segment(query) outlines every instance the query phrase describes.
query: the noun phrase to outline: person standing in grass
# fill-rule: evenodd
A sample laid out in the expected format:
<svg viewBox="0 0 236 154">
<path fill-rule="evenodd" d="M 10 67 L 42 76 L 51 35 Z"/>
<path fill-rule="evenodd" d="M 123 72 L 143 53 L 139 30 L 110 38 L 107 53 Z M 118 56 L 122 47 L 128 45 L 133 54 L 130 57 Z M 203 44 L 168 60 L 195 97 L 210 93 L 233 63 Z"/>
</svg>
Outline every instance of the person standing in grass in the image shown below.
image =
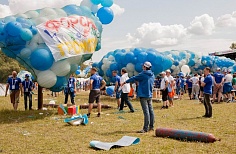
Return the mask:
<svg viewBox="0 0 236 154">
<path fill-rule="evenodd" d="M 198 74 L 195 74 L 194 77 L 193 76 L 190 80 L 192 83 L 192 97 L 193 99 L 197 99 L 198 101 L 199 90 L 200 92 L 199 79 Z"/>
<path fill-rule="evenodd" d="M 171 72 L 169 69 L 166 71 L 166 75 L 169 81 L 170 87 L 172 89 L 172 93 L 174 93 L 174 86 L 175 82 L 173 76 L 172 77 Z M 169 94 L 168 97 L 168 99 L 170 107 L 173 106 L 174 106 L 174 101 L 173 103 L 174 98 L 172 96 L 171 98 Z"/>
<path fill-rule="evenodd" d="M 136 76 L 134 76 L 127 80 L 123 83 L 120 85 L 122 86 L 127 83 L 133 83 L 137 81 L 139 83 L 138 90 L 137 94 L 140 99 L 140 104 L 141 104 L 144 116 L 144 125 L 142 130 L 137 132 L 140 133 L 145 133 L 149 131 L 153 131 L 154 129 L 154 115 L 152 103 L 152 98 L 153 86 L 155 77 L 152 71 L 151 70 L 152 64 L 149 62 L 145 62 L 143 65 L 143 71 Z"/>
<path fill-rule="evenodd" d="M 75 101 L 74 101 L 76 90 L 76 82 L 74 77 L 72 73 L 70 77 L 68 80 L 67 86 L 66 86 L 64 91 L 65 95 L 65 102 L 63 103 L 67 104 L 69 95 L 70 95 L 72 105 L 75 105 Z"/>
<path fill-rule="evenodd" d="M 89 105 L 88 112 L 87 116 L 90 117 L 91 111 L 92 113 L 93 105 L 94 101 L 96 101 L 98 108 L 98 112 L 97 117 L 100 117 L 101 111 L 101 104 L 100 100 L 101 90 L 102 89 L 106 86 L 106 82 L 104 81 L 102 77 L 97 74 L 97 70 L 94 66 L 90 71 L 91 75 L 90 80 L 90 86 L 89 101 L 88 100 Z M 102 83 L 102 87 L 101 85 Z"/>
<path fill-rule="evenodd" d="M 124 84 L 124 85 L 120 87 L 119 91 L 121 91 L 121 100 L 120 109 L 118 110 L 123 111 L 124 105 L 124 103 L 126 103 L 130 110 L 130 112 L 132 112 L 133 114 L 134 110 L 133 107 L 129 100 L 128 99 L 128 95 L 130 91 L 131 90 L 130 85 L 131 84 L 128 83 Z M 123 68 L 121 71 L 121 75 L 122 75 L 120 79 L 120 83 L 122 84 L 123 83 L 130 78 L 128 76 L 127 70 Z"/>
<path fill-rule="evenodd" d="M 25 79 L 22 83 L 22 84 L 24 91 L 24 100 L 25 110 L 27 110 L 27 99 L 29 99 L 29 110 L 32 110 L 32 91 L 34 87 L 34 86 L 33 82 L 29 80 L 29 76 L 27 73 L 25 76 Z"/>
<path fill-rule="evenodd" d="M 20 94 L 21 92 L 21 96 L 23 96 L 23 92 L 22 87 L 21 79 L 17 77 L 17 72 L 15 71 L 12 72 L 12 77 L 9 77 L 7 82 L 5 94 L 5 98 L 7 95 L 7 93 L 10 86 L 10 99 L 13 106 L 14 110 L 17 110 L 18 108 L 18 106 Z"/>
<path fill-rule="evenodd" d="M 192 92 L 192 85 L 191 76 L 190 75 L 187 77 L 186 84 L 188 91 L 188 93 L 190 100 L 194 97 L 191 96 Z M 198 83 L 197 82 L 197 84 L 198 84 Z M 199 91 L 199 90 L 198 89 L 198 91 Z M 197 95 L 197 97 L 198 97 L 198 96 Z"/>
<path fill-rule="evenodd" d="M 121 94 L 118 89 L 119 89 L 120 85 L 120 76 L 116 73 L 118 73 L 115 69 L 113 72 L 112 70 L 112 74 L 115 82 L 114 94 L 115 92 L 117 103 L 117 108 L 119 109 L 120 108 L 121 98 Z"/>
<path fill-rule="evenodd" d="M 212 105 L 210 99 L 210 98 L 212 94 L 213 79 L 210 73 L 210 68 L 208 67 L 207 66 L 204 70 L 205 79 L 204 80 L 201 84 L 203 88 L 204 94 L 204 100 L 205 114 L 203 117 L 210 118 L 212 117 Z"/>
<path fill-rule="evenodd" d="M 161 109 L 168 109 L 168 89 L 169 81 L 167 75 L 166 77 L 166 72 L 163 72 L 161 73 L 162 77 L 160 88 L 162 93 L 162 97 L 163 105 Z"/>
<path fill-rule="evenodd" d="M 180 86 L 180 91 L 181 95 L 180 93 L 180 99 L 183 99 L 183 96 L 185 92 L 185 79 L 183 75 L 182 75 L 180 79 L 181 79 Z"/>
<path fill-rule="evenodd" d="M 219 68 L 217 68 L 217 72 L 215 72 L 213 76 L 214 80 L 213 81 L 214 85 L 213 92 L 213 98 L 212 103 L 214 103 L 216 98 L 217 93 L 218 95 L 218 103 L 220 103 L 222 95 L 223 90 L 224 76 L 221 72 L 221 69 Z"/>
<path fill-rule="evenodd" d="M 180 92 L 181 94 L 180 90 L 182 90 L 180 88 L 181 80 L 179 76 L 177 76 L 176 79 L 176 94 L 178 95 L 178 99 L 180 99 Z"/>
</svg>

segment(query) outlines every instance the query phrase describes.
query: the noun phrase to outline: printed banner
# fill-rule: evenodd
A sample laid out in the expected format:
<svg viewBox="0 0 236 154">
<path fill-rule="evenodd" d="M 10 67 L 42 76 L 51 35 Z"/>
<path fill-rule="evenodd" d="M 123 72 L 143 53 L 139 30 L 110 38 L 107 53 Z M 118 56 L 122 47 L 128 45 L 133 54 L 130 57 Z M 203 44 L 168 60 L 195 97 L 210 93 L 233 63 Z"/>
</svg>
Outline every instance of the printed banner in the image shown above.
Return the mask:
<svg viewBox="0 0 236 154">
<path fill-rule="evenodd" d="M 44 41 L 51 51 L 55 60 L 56 61 L 57 61 L 70 57 L 74 56 L 88 53 L 92 53 L 95 51 L 99 37 L 99 32 L 96 27 L 96 26 L 92 20 L 86 17 L 82 16 L 72 16 L 68 17 L 65 17 L 48 21 L 37 26 L 37 28 Z"/>
</svg>

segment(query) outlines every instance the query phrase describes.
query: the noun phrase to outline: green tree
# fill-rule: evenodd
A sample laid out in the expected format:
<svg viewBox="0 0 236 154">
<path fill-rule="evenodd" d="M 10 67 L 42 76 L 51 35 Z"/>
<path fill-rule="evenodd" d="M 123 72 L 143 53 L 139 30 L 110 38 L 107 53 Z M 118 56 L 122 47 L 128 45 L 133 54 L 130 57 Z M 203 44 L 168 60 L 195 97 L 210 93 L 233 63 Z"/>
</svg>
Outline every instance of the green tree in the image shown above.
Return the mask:
<svg viewBox="0 0 236 154">
<path fill-rule="evenodd" d="M 12 70 L 13 71 L 15 71 L 19 72 L 21 70 L 25 70 L 25 68 L 21 65 L 14 59 L 7 57 L 0 49 L 0 83 L 4 83 L 6 82 L 9 75 L 11 75 Z"/>
</svg>

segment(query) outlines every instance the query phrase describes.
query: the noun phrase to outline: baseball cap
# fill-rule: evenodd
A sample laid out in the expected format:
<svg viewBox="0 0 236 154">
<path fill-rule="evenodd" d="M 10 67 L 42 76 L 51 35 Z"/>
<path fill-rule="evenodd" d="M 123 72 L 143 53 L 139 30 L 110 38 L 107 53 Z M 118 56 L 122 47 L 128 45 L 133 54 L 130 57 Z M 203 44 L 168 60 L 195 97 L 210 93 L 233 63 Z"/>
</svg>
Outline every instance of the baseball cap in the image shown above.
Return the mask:
<svg viewBox="0 0 236 154">
<path fill-rule="evenodd" d="M 147 68 L 149 68 L 153 65 L 149 62 L 146 62 L 142 65 L 145 66 Z"/>
<path fill-rule="evenodd" d="M 229 69 L 228 68 L 228 72 L 231 72 L 233 70 Z"/>
<path fill-rule="evenodd" d="M 217 71 L 220 71 L 222 69 L 218 68 L 217 67 Z"/>
<path fill-rule="evenodd" d="M 168 73 L 172 73 L 171 72 L 169 69 L 165 71 Z"/>
<path fill-rule="evenodd" d="M 166 74 L 166 72 L 162 71 L 164 72 L 159 73 L 162 74 Z"/>
<path fill-rule="evenodd" d="M 25 77 L 29 77 L 29 74 L 25 74 Z"/>
</svg>

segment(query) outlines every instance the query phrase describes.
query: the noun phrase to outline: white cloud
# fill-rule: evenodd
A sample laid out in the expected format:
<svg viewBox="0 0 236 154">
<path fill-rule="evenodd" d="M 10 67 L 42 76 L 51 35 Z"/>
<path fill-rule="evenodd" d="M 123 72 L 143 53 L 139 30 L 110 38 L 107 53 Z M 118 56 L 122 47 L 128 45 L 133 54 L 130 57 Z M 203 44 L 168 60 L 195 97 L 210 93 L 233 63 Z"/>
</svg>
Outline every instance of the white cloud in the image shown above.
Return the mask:
<svg viewBox="0 0 236 154">
<path fill-rule="evenodd" d="M 5 5 L 1 5 L 0 3 L 0 11 L 1 9 L 0 14 L 0 18 L 2 18 L 6 16 L 11 15 L 11 11 L 9 6 Z"/>
<path fill-rule="evenodd" d="M 134 44 L 132 45 L 138 45 L 143 46 L 154 47 L 171 46 L 176 45 L 180 43 L 188 36 L 186 28 L 185 29 L 183 25 L 170 25 L 164 26 L 159 23 L 145 23 L 140 27 L 139 27 L 133 35 L 131 34 L 127 34 L 127 38 Z"/>
<path fill-rule="evenodd" d="M 219 27 L 236 27 L 236 11 L 235 11 L 231 14 L 226 14 L 219 17 L 216 22 L 216 26 Z"/>
<path fill-rule="evenodd" d="M 13 14 L 22 13 L 23 13 L 29 10 L 33 10 L 40 9 L 45 7 L 60 8 L 66 5 L 70 4 L 74 4 L 79 5 L 81 2 L 81 0 L 9 0 L 9 6 Z"/>
<path fill-rule="evenodd" d="M 189 28 L 188 26 L 188 31 L 193 34 L 200 35 L 211 35 L 213 32 L 215 28 L 215 25 L 213 17 L 212 17 L 207 14 L 203 14 L 203 15 L 195 17 L 195 19 L 191 22 Z"/>
<path fill-rule="evenodd" d="M 120 15 L 124 13 L 125 11 L 125 9 L 120 7 L 119 5 L 115 4 L 114 3 L 111 7 L 111 8 L 113 11 L 115 16 L 118 15 Z"/>
</svg>

